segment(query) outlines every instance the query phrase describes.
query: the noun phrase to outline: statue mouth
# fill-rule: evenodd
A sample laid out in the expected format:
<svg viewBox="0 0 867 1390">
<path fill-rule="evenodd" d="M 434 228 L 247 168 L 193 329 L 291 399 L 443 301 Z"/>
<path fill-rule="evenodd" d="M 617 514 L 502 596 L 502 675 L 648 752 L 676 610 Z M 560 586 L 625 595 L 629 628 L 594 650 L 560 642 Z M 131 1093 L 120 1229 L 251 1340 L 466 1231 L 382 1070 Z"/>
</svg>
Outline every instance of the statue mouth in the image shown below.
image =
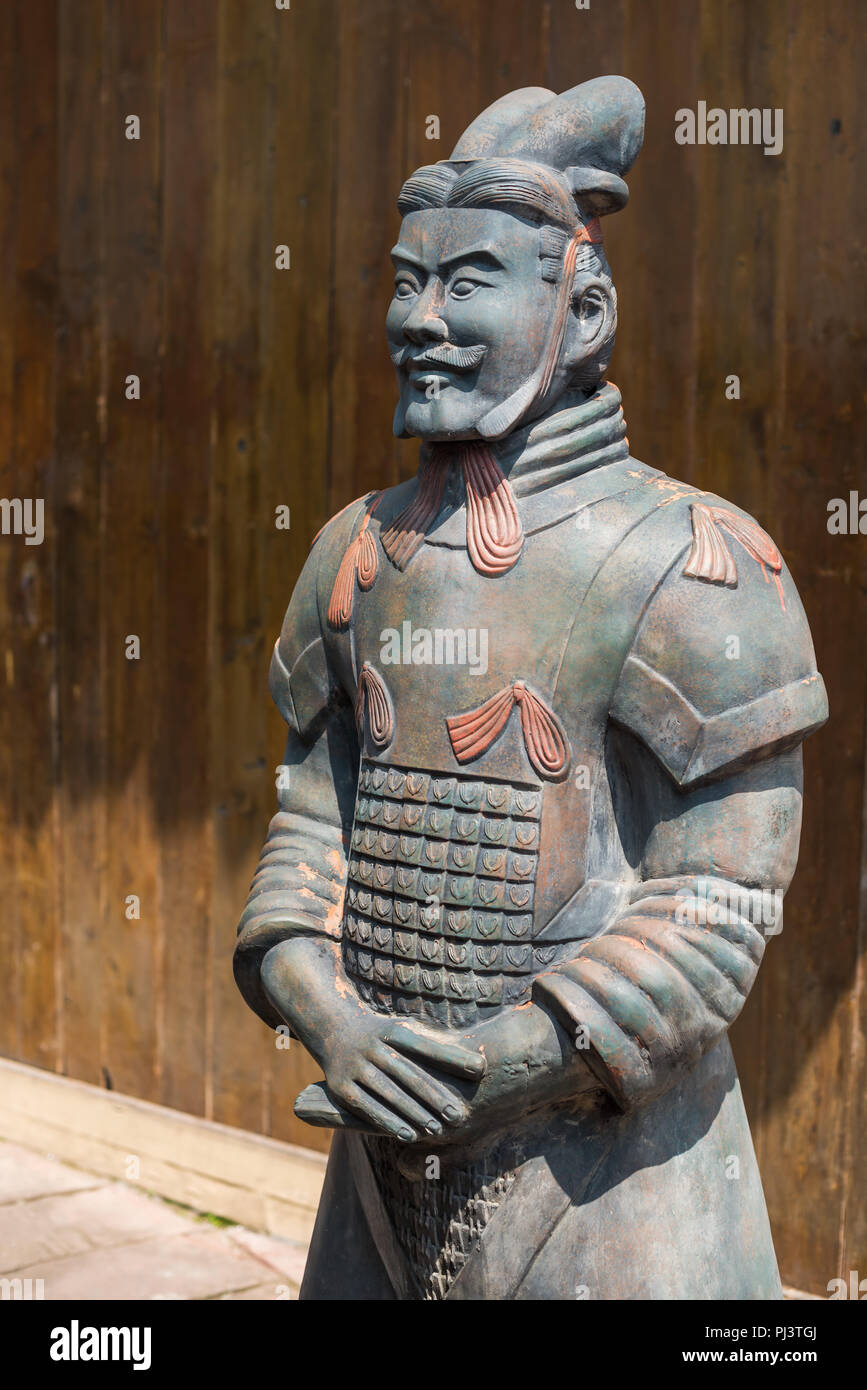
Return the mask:
<svg viewBox="0 0 867 1390">
<path fill-rule="evenodd" d="M 419 373 L 431 368 L 439 368 L 451 372 L 470 372 L 480 365 L 488 351 L 487 346 L 482 344 L 463 346 L 447 343 L 427 347 L 422 353 L 413 354 L 413 348 L 405 348 L 391 354 L 395 366 L 411 375 Z"/>
</svg>

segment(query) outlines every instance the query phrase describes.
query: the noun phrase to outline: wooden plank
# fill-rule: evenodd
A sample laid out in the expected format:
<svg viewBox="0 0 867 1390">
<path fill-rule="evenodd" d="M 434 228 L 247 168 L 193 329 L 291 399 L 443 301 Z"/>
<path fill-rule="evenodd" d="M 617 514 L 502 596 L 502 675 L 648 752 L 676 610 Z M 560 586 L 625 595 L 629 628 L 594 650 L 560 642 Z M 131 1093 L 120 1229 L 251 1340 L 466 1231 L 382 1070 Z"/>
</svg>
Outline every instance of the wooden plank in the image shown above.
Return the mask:
<svg viewBox="0 0 867 1390">
<path fill-rule="evenodd" d="M 485 0 L 477 0 L 475 22 L 475 80 L 478 85 L 480 110 L 510 91 L 527 86 L 550 87 L 549 70 L 551 0 L 541 0 L 532 6 L 511 1 L 498 7 L 494 16 Z"/>
<path fill-rule="evenodd" d="M 632 455 L 679 478 L 691 481 L 695 467 L 696 322 L 694 308 L 695 226 L 699 149 L 674 142 L 674 112 L 694 105 L 699 88 L 697 11 L 675 0 L 659 0 L 653 7 L 631 0 L 626 11 L 623 61 L 620 70 L 637 83 L 647 100 L 644 148 L 627 178 L 630 194 L 626 210 L 603 221 L 607 254 L 620 300 L 620 323 L 610 376 L 621 387 Z"/>
<path fill-rule="evenodd" d="M 417 168 L 447 158 L 466 126 L 475 118 L 483 104 L 480 56 L 483 29 L 490 26 L 490 11 L 485 18 L 485 6 L 465 0 L 440 0 L 436 4 L 416 6 L 402 15 L 403 35 L 401 69 L 404 76 L 402 170 L 387 202 L 388 212 L 392 214 L 401 182 Z M 378 355 L 379 371 L 389 367 L 382 333 Z M 439 137 L 431 138 L 435 131 L 429 117 L 435 117 L 439 123 Z M 391 284 L 381 312 L 386 310 L 391 293 Z M 404 445 L 404 452 L 415 454 L 415 449 Z M 382 248 L 386 257 L 391 246 Z"/>
<path fill-rule="evenodd" d="M 358 494 L 392 483 L 415 470 L 405 455 L 415 456 L 415 446 L 398 445 L 391 432 L 395 401 L 390 365 L 384 358 L 384 320 L 393 285 L 393 271 L 387 255 L 400 223 L 394 202 L 407 170 L 403 147 L 403 61 L 407 52 L 392 0 L 342 0 L 339 10 L 338 177 L 334 192 L 334 271 L 332 281 L 332 331 L 330 512 L 334 513 Z"/>
<path fill-rule="evenodd" d="M 59 805 L 62 888 L 63 1050 L 60 1069 L 84 1080 L 98 1082 L 101 1075 L 102 958 L 106 947 L 101 900 L 105 883 L 106 761 L 103 669 L 101 491 L 104 433 L 104 280 L 103 201 L 104 195 L 103 22 L 103 0 L 88 0 L 87 6 L 59 5 L 59 292 L 57 350 L 57 597 L 59 718 L 61 727 Z"/>
<path fill-rule="evenodd" d="M 793 528 L 828 505 L 828 494 L 845 497 L 852 488 L 864 495 L 863 444 L 867 422 L 859 353 L 852 348 L 863 338 L 864 309 L 862 229 L 867 219 L 867 179 L 860 130 L 859 79 L 867 60 L 862 8 L 853 0 L 803 11 L 792 54 L 799 70 L 798 108 L 803 137 L 800 166 L 793 171 L 793 186 L 801 192 L 810 184 L 811 224 L 806 246 L 791 238 L 800 292 L 804 253 L 814 270 L 806 322 L 799 313 L 803 296 L 792 298 L 789 321 L 781 325 L 780 339 L 789 345 L 792 398 L 799 410 L 793 421 L 798 447 L 793 476 L 809 478 L 805 494 L 791 496 Z M 824 746 L 808 750 L 806 849 L 803 922 L 812 929 L 817 964 L 832 940 L 835 963 L 826 968 L 827 1005 L 839 1024 L 844 1067 L 842 1094 L 844 1141 L 836 1160 L 841 1192 L 838 1278 L 867 1270 L 867 1161 L 863 1137 L 867 1128 L 867 731 L 864 727 L 867 663 L 863 635 L 867 621 L 867 562 L 861 537 L 832 537 L 820 526 L 810 529 L 803 559 L 813 580 L 806 594 L 821 668 L 828 672 L 833 724 L 824 734 Z M 812 1112 L 809 1136 L 819 1133 L 825 1147 L 823 1091 L 835 1074 L 836 1053 L 830 1053 L 809 1095 Z M 791 1263 L 804 1268 L 809 1257 L 794 1231 Z M 823 37 L 818 52 L 809 39 L 811 18 Z M 813 1291 L 825 1295 L 827 1283 L 815 1269 Z M 800 1132 L 788 1132 L 781 1140 L 810 1143 Z M 810 371 L 819 343 L 822 371 Z M 857 856 L 859 792 L 861 831 L 860 861 Z M 815 71 L 823 75 L 817 95 Z M 856 918 L 850 935 L 850 911 Z"/>
<path fill-rule="evenodd" d="M 21 1055 L 31 1062 L 54 1069 L 61 1056 L 58 839 L 56 798 L 58 773 L 57 725 L 54 486 L 55 322 L 57 294 L 57 7 L 46 0 L 15 4 L 15 59 L 12 76 L 16 117 L 18 213 L 15 288 L 8 310 L 12 317 L 16 356 L 13 406 L 16 494 L 20 499 L 45 500 L 45 537 L 42 545 L 26 546 L 23 536 L 5 537 L 13 562 L 8 592 L 14 607 L 13 680 L 6 693 L 16 707 L 13 776 L 16 786 L 17 844 L 17 891 L 20 909 L 18 993 Z"/>
<path fill-rule="evenodd" d="M 160 264 L 161 92 L 161 7 L 157 0 L 137 0 L 106 10 L 106 101 L 101 117 L 105 127 L 106 427 L 102 522 L 104 596 L 103 605 L 106 718 L 106 811 L 109 829 L 104 885 L 102 1004 L 102 1068 L 105 1085 L 148 1098 L 158 1094 L 156 1003 L 160 949 L 157 880 L 158 835 L 149 794 L 155 741 L 155 703 L 160 677 L 155 564 L 159 523 L 159 450 L 162 269 Z M 126 138 L 128 117 L 139 117 L 140 139 Z M 140 399 L 128 398 L 130 377 L 139 377 Z M 138 638 L 140 655 L 130 658 L 128 643 Z"/>
<path fill-rule="evenodd" d="M 216 112 L 216 7 L 207 0 L 192 0 L 165 9 L 163 232 L 164 299 L 163 398 L 161 453 L 161 525 L 158 554 L 160 581 L 158 729 L 152 788 L 160 837 L 160 912 L 165 944 L 158 1020 L 160 1100 L 199 1115 L 205 1108 L 208 922 L 212 899 L 212 850 L 209 817 L 211 766 L 208 717 L 209 689 L 209 524 L 214 331 L 213 196 Z"/>
<path fill-rule="evenodd" d="M 859 228 L 864 218 L 864 172 L 856 162 L 858 65 L 852 45 L 861 29 L 861 7 L 852 2 L 811 4 L 800 0 L 789 7 L 787 39 L 789 74 L 785 102 L 787 200 L 778 237 L 786 295 L 774 345 L 785 406 L 775 473 L 783 547 L 796 576 L 813 631 L 818 663 L 829 689 L 832 722 L 805 748 L 805 812 L 800 865 L 788 902 L 789 912 L 769 980 L 768 1112 L 764 1172 L 780 1258 L 788 1281 L 813 1293 L 826 1294 L 828 1280 L 864 1262 L 863 1167 L 854 1168 L 863 1140 L 855 1100 L 862 1085 L 853 994 L 858 958 L 861 827 L 864 799 L 864 695 L 867 679 L 864 642 L 854 636 L 866 627 L 863 539 L 827 533 L 827 500 L 864 486 L 859 457 L 864 431 L 863 382 L 855 343 L 863 332 L 863 268 Z M 847 1219 L 860 1245 L 844 1249 Z"/>
<path fill-rule="evenodd" d="M 112 1179 L 121 1180 L 179 1202 L 284 1238 L 306 1241 L 311 1233 L 324 1175 L 325 1159 L 318 1153 L 211 1122 L 130 1097 L 0 1060 L 0 1135 Z"/>
<path fill-rule="evenodd" d="M 17 786 L 14 730 L 17 719 L 17 693 L 15 683 L 15 615 L 10 597 L 14 592 L 16 538 L 0 539 L 0 689 L 0 779 L 5 790 L 0 803 L 0 871 L 3 930 L 0 934 L 0 1053 L 13 1057 L 21 1056 L 19 1003 L 20 907 L 17 880 Z M 18 168 L 14 42 L 16 22 L 14 6 L 0 6 L 0 291 L 4 305 L 14 304 L 17 249 L 18 194 L 17 190 Z M 11 498 L 18 494 L 15 460 L 15 369 L 16 349 L 13 313 L 0 315 L 0 497 Z"/>
<path fill-rule="evenodd" d="M 222 0 L 217 65 L 219 123 L 215 210 L 217 311 L 213 470 L 210 529 L 212 578 L 210 716 L 213 780 L 214 871 L 209 966 L 209 1088 L 206 1114 L 232 1124 L 261 1128 L 266 1118 L 267 1084 L 273 1041 L 239 998 L 230 967 L 235 925 L 246 895 L 274 798 L 274 780 L 266 765 L 266 643 L 264 627 L 264 550 L 274 526 L 262 485 L 267 451 L 264 416 L 264 284 L 273 285 L 275 274 L 268 211 L 278 28 L 289 16 L 234 0 Z"/>
<path fill-rule="evenodd" d="M 696 364 L 692 448 L 687 480 L 718 493 L 754 514 L 781 545 L 785 545 L 772 491 L 765 484 L 782 466 L 779 454 L 778 422 L 781 405 L 775 345 L 776 323 L 785 289 L 776 272 L 780 224 L 786 197 L 784 171 L 778 158 L 764 155 L 761 146 L 674 146 L 690 153 L 695 180 L 692 226 L 693 253 L 687 262 L 691 276 Z M 701 10 L 699 70 L 693 95 L 679 104 L 695 110 L 699 92 L 710 107 L 782 106 L 785 94 L 785 12 L 770 3 L 760 14 L 772 39 L 761 51 L 761 59 L 751 64 L 748 37 L 755 19 L 743 4 L 722 11 L 709 5 Z M 760 1167 L 765 1157 L 767 1108 L 766 1052 L 774 1031 L 768 1003 L 771 978 L 785 944 L 771 941 L 756 987 L 731 1035 Z M 726 399 L 726 379 L 734 373 L 740 378 L 741 400 Z M 795 909 L 787 899 L 787 917 Z"/>
<path fill-rule="evenodd" d="M 850 1047 L 847 1065 L 846 1132 L 844 1151 L 841 1156 L 842 1186 L 839 1277 L 849 1280 L 850 1271 L 867 1269 L 867 1214 L 863 1195 L 867 1190 L 867 1160 L 864 1153 L 863 1137 L 867 1129 L 867 798 L 862 791 L 862 840 L 858 927 L 855 942 L 856 959 L 853 971 Z M 867 786 L 867 764 L 865 764 L 863 785 Z"/>
<path fill-rule="evenodd" d="M 271 160 L 267 175 L 260 288 L 261 379 L 258 464 L 261 516 L 256 542 L 264 565 L 262 603 L 266 644 L 259 665 L 252 671 L 253 697 L 265 715 L 264 746 L 265 767 L 255 783 L 254 817 L 245 851 L 248 880 L 254 868 L 269 819 L 276 808 L 275 777 L 285 746 L 286 726 L 267 694 L 267 664 L 294 584 L 307 557 L 311 539 L 329 517 L 329 379 L 332 345 L 330 326 L 333 255 L 332 198 L 337 179 L 335 113 L 338 72 L 336 0 L 321 0 L 316 4 L 275 13 L 275 77 Z M 322 1075 L 299 1043 L 278 1051 L 273 1036 L 255 1019 L 252 1037 L 245 1020 L 245 1047 L 261 1066 L 262 1129 L 283 1139 L 325 1150 L 330 1137 L 297 1121 L 291 1109 L 296 1094 Z M 290 246 L 292 270 L 276 270 L 273 255 L 276 245 Z M 278 530 L 274 523 L 277 506 L 290 507 L 290 530 Z M 316 55 L 316 82 L 308 81 L 312 53 Z M 246 882 L 232 906 L 239 915 Z M 223 1116 L 215 1085 L 215 1116 Z M 239 995 L 228 1007 L 234 1019 Z"/>
<path fill-rule="evenodd" d="M 577 10 L 573 0 L 549 0 L 550 9 L 547 21 L 548 55 L 546 86 L 557 92 L 565 91 L 584 81 L 606 74 L 624 73 L 623 61 L 627 0 L 606 0 L 605 4 L 591 4 L 589 9 Z"/>
</svg>

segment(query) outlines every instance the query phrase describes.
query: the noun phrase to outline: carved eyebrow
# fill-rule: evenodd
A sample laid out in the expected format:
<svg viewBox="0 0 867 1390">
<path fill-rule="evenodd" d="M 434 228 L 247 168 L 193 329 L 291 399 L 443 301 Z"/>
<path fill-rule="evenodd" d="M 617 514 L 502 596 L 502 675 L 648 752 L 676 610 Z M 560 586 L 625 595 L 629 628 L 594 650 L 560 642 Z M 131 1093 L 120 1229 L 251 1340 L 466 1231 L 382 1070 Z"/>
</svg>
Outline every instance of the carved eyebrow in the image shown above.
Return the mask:
<svg viewBox="0 0 867 1390">
<path fill-rule="evenodd" d="M 393 261 L 400 261 L 411 265 L 423 271 L 426 269 L 422 261 L 413 255 L 401 245 L 397 244 L 391 250 L 390 255 Z"/>
<path fill-rule="evenodd" d="M 501 270 L 505 268 L 502 262 L 494 253 L 489 245 L 483 244 L 473 248 L 468 248 L 443 259 L 438 268 L 444 270 L 466 263 L 483 264 L 494 270 Z M 406 263 L 426 273 L 427 268 L 422 261 L 398 243 L 392 249 L 390 254 L 393 261 Z"/>
<path fill-rule="evenodd" d="M 502 262 L 494 253 L 491 247 L 487 244 L 463 250 L 450 257 L 445 258 L 441 263 L 441 268 L 450 268 L 465 263 L 471 262 L 484 265 L 495 270 L 501 270 L 505 268 Z"/>
</svg>

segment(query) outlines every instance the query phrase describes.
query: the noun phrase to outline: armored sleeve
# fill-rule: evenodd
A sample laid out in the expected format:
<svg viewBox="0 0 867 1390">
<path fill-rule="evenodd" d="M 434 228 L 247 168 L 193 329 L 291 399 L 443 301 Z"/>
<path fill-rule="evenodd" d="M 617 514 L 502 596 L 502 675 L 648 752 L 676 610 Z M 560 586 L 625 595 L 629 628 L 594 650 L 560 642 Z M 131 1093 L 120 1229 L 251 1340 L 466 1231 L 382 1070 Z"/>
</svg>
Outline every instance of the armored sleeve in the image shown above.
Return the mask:
<svg viewBox="0 0 867 1390">
<path fill-rule="evenodd" d="M 358 752 L 351 701 L 320 611 L 333 583 L 332 569 L 345 544 L 346 516 L 340 513 L 314 543 L 291 600 L 271 661 L 269 680 L 270 691 L 287 725 L 287 741 L 278 784 L 278 810 L 271 822 L 239 926 L 234 959 L 235 977 L 247 1003 L 272 1027 L 281 1022 L 263 994 L 260 978 L 261 963 L 270 948 L 288 936 L 302 934 L 339 938 L 347 868 L 347 853 L 357 782 Z"/>
<path fill-rule="evenodd" d="M 801 740 L 827 719 L 827 702 L 799 596 L 773 545 L 752 521 L 748 535 L 765 564 L 743 549 L 728 567 L 719 555 L 696 563 L 696 544 L 659 587 L 644 613 L 613 698 L 609 729 L 609 761 L 619 834 L 636 869 L 628 906 L 606 930 L 584 943 L 575 958 L 535 980 L 536 1001 L 553 1006 L 575 1031 L 591 1068 L 623 1110 L 661 1094 L 718 1041 L 739 1013 L 754 980 L 768 937 L 781 931 L 781 900 L 794 872 L 801 830 Z"/>
<path fill-rule="evenodd" d="M 693 545 L 653 595 L 623 668 L 611 708 L 611 719 L 638 736 L 681 788 L 693 786 L 797 744 L 827 720 L 827 699 L 821 675 L 817 672 L 811 635 L 797 590 L 774 543 L 747 514 L 714 503 L 707 496 L 691 506 Z"/>
</svg>

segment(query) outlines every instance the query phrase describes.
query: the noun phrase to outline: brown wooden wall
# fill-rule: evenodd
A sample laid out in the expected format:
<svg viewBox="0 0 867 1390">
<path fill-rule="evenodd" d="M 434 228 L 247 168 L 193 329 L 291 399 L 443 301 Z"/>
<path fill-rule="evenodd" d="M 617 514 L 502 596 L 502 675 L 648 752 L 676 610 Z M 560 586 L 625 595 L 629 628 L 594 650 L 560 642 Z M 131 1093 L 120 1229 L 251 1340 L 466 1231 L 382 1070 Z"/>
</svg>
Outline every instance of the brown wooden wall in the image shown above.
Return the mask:
<svg viewBox="0 0 867 1390">
<path fill-rule="evenodd" d="M 416 165 L 443 157 L 480 107 L 514 87 L 537 83 L 561 90 L 598 73 L 623 72 L 643 87 L 648 109 L 646 146 L 631 177 L 631 206 L 605 228 L 622 314 L 612 373 L 622 390 L 633 452 L 648 463 L 729 496 L 755 514 L 779 542 L 800 585 L 832 703 L 832 723 L 808 744 L 803 849 L 781 939 L 774 940 L 735 1040 L 785 1280 L 820 1294 L 837 1272 L 867 1268 L 864 1019 L 865 539 L 827 533 L 827 501 L 862 486 L 864 170 L 856 170 L 860 0 L 592 0 L 588 11 L 567 0 L 292 0 L 288 12 L 265 0 L 10 0 L 0 7 L 0 496 L 46 498 L 48 532 L 41 548 L 0 536 L 2 587 L 0 1053 L 85 1080 L 307 1144 L 324 1140 L 292 1119 L 292 1096 L 315 1073 L 297 1046 L 284 1053 L 240 1002 L 229 969 L 235 924 L 272 808 L 282 729 L 265 691 L 269 649 L 313 533 L 350 498 L 411 473 L 413 448 L 391 440 L 392 386 L 383 333 L 399 183 Z M 785 151 L 675 144 L 673 113 L 697 104 L 784 108 Z M 274 246 L 289 244 L 292 270 L 275 269 Z M 141 897 L 141 920 L 125 920 L 126 895 Z M 725 377 L 741 376 L 741 400 L 725 399 Z M 126 115 L 140 116 L 141 140 L 124 138 Z M 125 399 L 127 375 L 141 376 L 141 400 Z M 275 529 L 278 505 L 291 506 L 291 531 Z M 429 114 L 441 118 L 440 143 L 424 138 Z M 127 635 L 140 636 L 140 660 L 125 659 Z"/>
</svg>

